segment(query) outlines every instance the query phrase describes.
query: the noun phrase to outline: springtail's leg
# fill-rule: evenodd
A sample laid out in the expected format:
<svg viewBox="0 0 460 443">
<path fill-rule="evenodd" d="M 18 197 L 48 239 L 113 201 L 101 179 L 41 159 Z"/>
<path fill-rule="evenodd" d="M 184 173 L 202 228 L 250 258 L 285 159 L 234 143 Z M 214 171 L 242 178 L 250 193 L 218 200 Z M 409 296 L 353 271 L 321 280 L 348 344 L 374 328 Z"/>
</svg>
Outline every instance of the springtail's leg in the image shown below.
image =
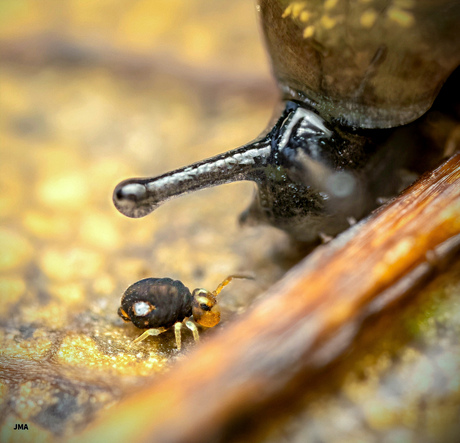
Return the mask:
<svg viewBox="0 0 460 443">
<path fill-rule="evenodd" d="M 162 333 L 166 330 L 165 328 L 161 328 L 155 329 L 157 328 L 153 328 L 147 330 L 142 334 L 134 340 L 133 339 L 132 343 L 129 345 L 132 346 L 144 340 L 150 336 L 156 336 Z"/>
<path fill-rule="evenodd" d="M 186 320 L 185 323 L 186 327 L 192 331 L 195 342 L 198 342 L 199 340 L 199 334 L 198 329 L 195 323 L 189 320 Z"/>
<path fill-rule="evenodd" d="M 181 334 L 182 322 L 176 322 L 174 325 L 174 331 L 175 333 L 176 345 L 179 352 L 181 349 Z"/>
</svg>

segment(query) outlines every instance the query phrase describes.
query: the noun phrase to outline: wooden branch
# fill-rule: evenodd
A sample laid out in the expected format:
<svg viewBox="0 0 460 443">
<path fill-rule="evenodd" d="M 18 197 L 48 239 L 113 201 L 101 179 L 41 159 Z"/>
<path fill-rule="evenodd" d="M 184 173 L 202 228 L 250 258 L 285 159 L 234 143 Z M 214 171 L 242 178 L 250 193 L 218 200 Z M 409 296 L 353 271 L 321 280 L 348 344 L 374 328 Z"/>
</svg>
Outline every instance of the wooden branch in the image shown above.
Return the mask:
<svg viewBox="0 0 460 443">
<path fill-rule="evenodd" d="M 251 414 L 280 396 L 300 378 L 307 385 L 306 381 L 340 356 L 356 335 L 363 320 L 392 301 L 403 299 L 414 285 L 431 275 L 442 258 L 459 249 L 460 219 L 460 153 L 423 177 L 400 196 L 328 244 L 319 248 L 293 269 L 248 312 L 237 320 L 213 334 L 163 376 L 107 413 L 102 419 L 73 441 L 97 442 L 104 441 L 125 442 L 133 438 L 138 442 L 206 442 L 218 438 L 226 427 L 245 414 Z"/>
</svg>

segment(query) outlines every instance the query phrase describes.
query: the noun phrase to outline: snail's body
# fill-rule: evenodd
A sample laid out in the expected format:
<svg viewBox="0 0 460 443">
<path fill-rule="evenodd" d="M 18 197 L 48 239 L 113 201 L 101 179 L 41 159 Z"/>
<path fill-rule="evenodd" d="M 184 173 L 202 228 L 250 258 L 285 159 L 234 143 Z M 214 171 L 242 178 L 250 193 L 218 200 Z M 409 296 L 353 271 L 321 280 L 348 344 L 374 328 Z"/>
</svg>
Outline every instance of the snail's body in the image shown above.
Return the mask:
<svg viewBox="0 0 460 443">
<path fill-rule="evenodd" d="M 460 19 L 460 3 L 453 0 L 421 0 L 417 3 L 407 0 L 404 7 L 382 0 L 371 2 L 335 0 L 322 1 L 314 0 L 293 2 L 280 0 L 259 0 L 258 8 L 267 45 L 283 99 L 280 115 L 272 127 L 260 137 L 247 145 L 212 158 L 151 179 L 130 179 L 118 185 L 114 194 L 114 203 L 121 212 L 130 217 L 142 217 L 170 198 L 207 187 L 239 180 L 252 180 L 258 185 L 258 192 L 251 206 L 242 216 L 242 221 L 267 223 L 282 229 L 298 240 L 312 242 L 322 234 L 334 235 L 347 227 L 349 218 L 360 218 L 376 206 L 377 198 L 392 195 L 400 186 L 399 168 L 410 167 L 414 157 L 406 142 L 402 148 L 392 141 L 394 127 L 406 124 L 419 117 L 430 107 L 443 83 L 460 61 L 460 40 L 456 34 Z"/>
<path fill-rule="evenodd" d="M 431 107 L 442 85 L 460 61 L 460 38 L 458 32 L 460 24 L 460 1 L 451 0 L 258 0 L 258 10 L 267 48 L 272 61 L 273 72 L 284 98 L 298 100 L 308 104 L 327 120 L 337 122 L 345 126 L 359 128 L 390 128 L 406 124 L 420 117 Z"/>
</svg>

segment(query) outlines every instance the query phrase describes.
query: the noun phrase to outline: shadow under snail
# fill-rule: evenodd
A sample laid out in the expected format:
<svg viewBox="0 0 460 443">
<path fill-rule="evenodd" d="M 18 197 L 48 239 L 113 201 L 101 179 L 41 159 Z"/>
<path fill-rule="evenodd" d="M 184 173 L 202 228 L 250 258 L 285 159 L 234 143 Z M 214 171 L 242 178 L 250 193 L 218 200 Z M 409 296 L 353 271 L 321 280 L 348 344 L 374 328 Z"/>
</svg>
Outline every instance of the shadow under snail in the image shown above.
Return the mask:
<svg viewBox="0 0 460 443">
<path fill-rule="evenodd" d="M 417 137 L 398 136 L 394 129 L 419 119 L 431 107 L 443 84 L 460 62 L 460 3 L 456 0 L 313 0 L 299 1 L 277 0 L 259 0 L 256 7 L 261 20 L 264 37 L 281 94 L 280 106 L 270 127 L 252 142 L 233 150 L 153 178 L 134 178 L 123 181 L 115 189 L 113 199 L 117 209 L 128 217 L 143 217 L 171 198 L 208 187 L 241 180 L 250 180 L 258 185 L 253 203 L 241 216 L 241 222 L 267 223 L 283 230 L 299 241 L 314 242 L 323 234 L 335 235 L 348 227 L 350 218 L 360 219 L 376 206 L 378 198 L 393 195 L 401 188 L 401 168 L 415 168 L 425 154 L 419 149 Z M 412 135 L 421 131 L 415 128 Z"/>
</svg>

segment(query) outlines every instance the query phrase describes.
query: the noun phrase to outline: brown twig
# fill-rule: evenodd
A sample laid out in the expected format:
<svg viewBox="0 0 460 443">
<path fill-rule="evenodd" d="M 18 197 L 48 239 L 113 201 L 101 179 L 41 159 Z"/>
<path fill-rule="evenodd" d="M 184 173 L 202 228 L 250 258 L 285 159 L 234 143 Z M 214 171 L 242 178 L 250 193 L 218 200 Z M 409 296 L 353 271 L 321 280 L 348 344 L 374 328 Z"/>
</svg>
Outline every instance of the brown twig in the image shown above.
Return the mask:
<svg viewBox="0 0 460 443">
<path fill-rule="evenodd" d="M 393 301 L 402 299 L 415 284 L 425 280 L 451 251 L 458 250 L 460 229 L 460 153 L 423 177 L 400 196 L 328 244 L 319 248 L 291 271 L 277 284 L 248 313 L 215 334 L 172 368 L 170 372 L 116 407 L 75 441 L 95 442 L 104 441 L 127 441 L 134 436 L 137 441 L 174 442 L 206 442 L 218 438 L 224 429 L 244 415 L 253 413 L 280 396 L 299 379 L 306 381 L 340 356 L 356 335 L 363 320 Z"/>
</svg>

